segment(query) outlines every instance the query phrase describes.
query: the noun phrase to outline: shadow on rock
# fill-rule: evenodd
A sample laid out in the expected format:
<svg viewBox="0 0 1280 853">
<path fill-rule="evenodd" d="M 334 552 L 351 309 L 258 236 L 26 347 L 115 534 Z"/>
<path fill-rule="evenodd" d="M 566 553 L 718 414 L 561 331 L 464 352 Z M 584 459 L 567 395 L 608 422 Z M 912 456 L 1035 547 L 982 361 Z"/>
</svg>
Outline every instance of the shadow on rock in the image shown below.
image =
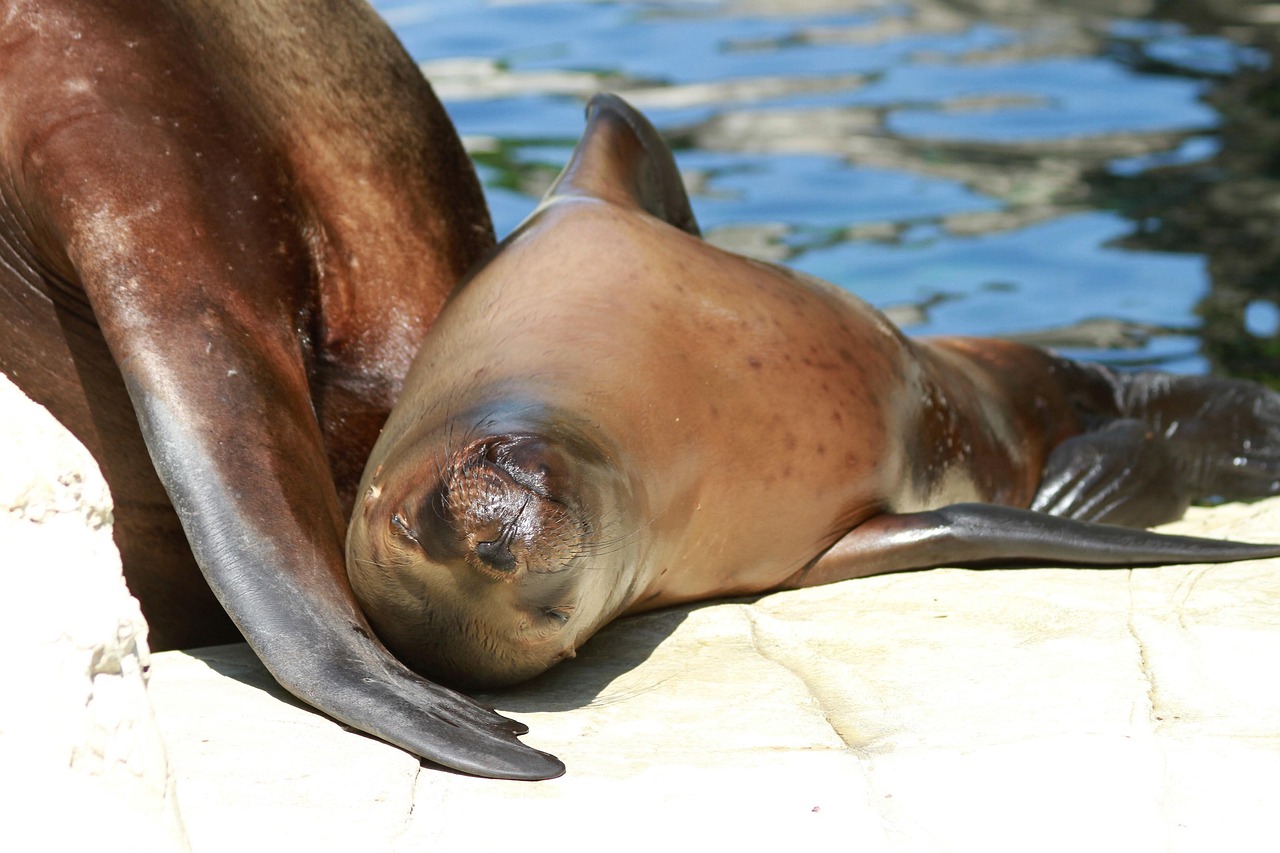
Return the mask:
<svg viewBox="0 0 1280 853">
<path fill-rule="evenodd" d="M 613 702 L 633 695 L 637 688 L 632 685 L 624 695 L 610 692 L 609 687 L 620 676 L 637 668 L 651 657 L 660 644 L 670 637 L 691 612 L 701 605 L 675 607 L 618 620 L 602 630 L 580 649 L 576 658 L 565 662 L 527 683 L 505 691 L 477 694 L 477 699 L 511 713 L 564 711 Z"/>
</svg>

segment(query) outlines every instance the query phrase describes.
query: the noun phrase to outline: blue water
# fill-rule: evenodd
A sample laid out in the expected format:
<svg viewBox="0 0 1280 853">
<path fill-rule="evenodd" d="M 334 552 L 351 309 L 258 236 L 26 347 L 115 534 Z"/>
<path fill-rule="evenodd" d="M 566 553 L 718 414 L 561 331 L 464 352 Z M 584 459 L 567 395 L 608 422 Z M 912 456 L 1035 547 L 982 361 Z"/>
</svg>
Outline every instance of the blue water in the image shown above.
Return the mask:
<svg viewBox="0 0 1280 853">
<path fill-rule="evenodd" d="M 1203 256 L 1129 251 L 1114 245 L 1136 227 L 1118 214 L 1081 205 L 1080 183 L 1090 168 L 1121 175 L 1213 157 L 1220 118 L 1201 98 L 1217 77 L 1266 63 L 1265 56 L 1218 38 L 1191 35 L 1175 24 L 1117 20 L 1104 29 L 1057 15 L 1051 22 L 922 17 L 909 2 L 859 3 L 849 12 L 830 2 L 820 14 L 789 14 L 788 4 L 691 2 L 483 2 L 479 0 L 390 0 L 374 4 L 426 68 L 479 165 L 500 236 L 520 222 L 567 157 L 582 126 L 582 103 L 592 89 L 614 89 L 633 99 L 677 144 L 677 160 L 690 185 L 695 213 L 710 239 L 770 257 L 840 284 L 879 306 L 925 305 L 910 321 L 910 333 L 1008 334 L 1048 329 L 1103 316 L 1165 329 L 1136 350 L 1067 352 L 1117 363 L 1153 363 L 1174 371 L 1199 372 L 1207 367 L 1194 336 L 1194 308 L 1209 286 Z M 1159 62 L 1167 74 L 1143 73 L 1137 60 Z M 457 59 L 471 60 L 468 73 L 457 77 Z"/>
</svg>

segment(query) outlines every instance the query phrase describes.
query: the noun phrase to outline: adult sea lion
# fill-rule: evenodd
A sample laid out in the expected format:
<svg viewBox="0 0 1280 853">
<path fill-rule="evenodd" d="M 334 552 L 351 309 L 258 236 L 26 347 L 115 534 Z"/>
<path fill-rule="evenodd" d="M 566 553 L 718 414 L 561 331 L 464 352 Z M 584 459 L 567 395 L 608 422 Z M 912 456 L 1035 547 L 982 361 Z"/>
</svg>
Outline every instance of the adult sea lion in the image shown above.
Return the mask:
<svg viewBox="0 0 1280 853">
<path fill-rule="evenodd" d="M 159 647 L 198 645 L 235 638 L 222 607 L 285 688 L 342 721 L 439 763 L 481 775 L 543 778 L 563 772 L 559 761 L 518 743 L 523 727 L 407 670 L 377 641 L 351 593 L 344 567 L 343 535 L 356 480 L 414 353 L 453 284 L 494 241 L 475 173 L 437 99 L 387 27 L 359 0 L 166 0 L 0 0 L 0 369 L 66 425 L 98 459 L 115 497 L 115 534 L 130 588 L 140 599 Z"/>
<path fill-rule="evenodd" d="M 622 614 L 693 600 L 752 593 L 943 564 L 1022 560 L 1109 565 L 1235 560 L 1280 555 L 1280 547 L 1165 536 L 1093 521 L 1146 525 L 1179 517 L 1189 501 L 1206 496 L 1251 497 L 1280 492 L 1280 396 L 1247 382 L 1153 374 L 1123 375 L 1014 343 L 974 339 L 908 340 L 871 307 L 830 285 L 714 248 L 701 240 L 671 155 L 647 121 L 617 97 L 592 100 L 586 132 L 564 172 L 535 212 L 450 299 L 417 358 L 368 464 L 348 534 L 348 572 L 364 610 L 387 645 L 417 670 L 455 684 L 494 686 L 525 680 L 567 657 L 596 630 Z"/>
</svg>

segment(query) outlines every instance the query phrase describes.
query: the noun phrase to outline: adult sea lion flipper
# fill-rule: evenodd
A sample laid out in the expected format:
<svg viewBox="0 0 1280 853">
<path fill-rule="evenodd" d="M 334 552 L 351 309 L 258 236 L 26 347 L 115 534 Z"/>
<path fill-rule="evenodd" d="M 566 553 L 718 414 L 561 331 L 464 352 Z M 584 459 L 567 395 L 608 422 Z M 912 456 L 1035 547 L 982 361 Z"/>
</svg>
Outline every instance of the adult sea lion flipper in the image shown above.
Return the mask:
<svg viewBox="0 0 1280 853">
<path fill-rule="evenodd" d="M 391 35 L 372 28 L 373 12 L 358 4 L 130 4 L 67 1 L 9 5 L 0 22 L 0 364 L 36 392 L 111 469 L 135 440 L 150 454 L 121 476 L 108 477 L 119 511 L 175 509 L 208 584 L 271 672 L 288 690 L 331 716 L 442 765 L 484 776 L 547 778 L 563 772 L 560 762 L 515 740 L 523 727 L 408 671 L 375 639 L 347 584 L 342 555 L 345 518 L 330 460 L 366 412 L 350 402 L 376 401 L 387 349 L 364 360 L 342 357 L 341 342 L 376 352 L 360 322 L 364 284 L 382 307 L 399 297 L 425 314 L 436 279 L 413 280 L 433 258 L 403 267 L 378 263 L 394 251 L 424 248 L 382 232 L 369 252 L 341 226 L 381 222 L 388 196 L 370 190 L 334 201 L 323 190 L 346 189 L 322 155 L 350 154 L 341 172 L 366 177 L 388 163 L 416 166 L 403 180 L 420 189 L 418 161 L 359 141 L 350 147 L 322 144 L 351 133 L 349 123 L 287 112 L 294 102 L 321 111 L 312 89 L 294 87 L 269 104 L 252 92 L 269 70 L 283 65 L 294 83 L 307 76 L 277 56 L 248 72 L 218 40 L 227 28 L 202 16 L 226 15 L 256 39 L 295 35 L 309 21 L 318 39 L 346 31 L 327 15 L 354 15 L 359 35 L 335 47 L 362 49 Z M 422 107 L 414 86 L 425 86 L 410 60 L 372 62 L 395 79 L 376 94 Z M 357 263 L 406 275 L 361 279 L 350 273 Z M 133 482 L 157 474 L 166 494 Z M 352 57 L 339 51 L 326 72 L 349 66 Z M 414 130 L 411 107 L 390 112 Z M 286 26 L 272 29 L 260 18 L 283 15 Z M 294 56 L 304 62 L 318 53 L 311 44 Z M 356 123 L 358 140 L 377 135 Z M 340 254 L 346 266 L 315 259 Z M 398 317 L 399 329 L 418 318 Z"/>
<path fill-rule="evenodd" d="M 828 550 L 782 585 L 788 588 L 809 587 L 837 581 L 903 571 L 953 565 L 981 567 L 1042 562 L 1109 568 L 1204 562 L 1222 562 L 1280 557 L 1280 544 L 1257 544 L 1154 533 L 1142 529 L 1074 520 L 1008 506 L 966 502 L 923 512 L 877 515 L 853 529 Z"/>
</svg>

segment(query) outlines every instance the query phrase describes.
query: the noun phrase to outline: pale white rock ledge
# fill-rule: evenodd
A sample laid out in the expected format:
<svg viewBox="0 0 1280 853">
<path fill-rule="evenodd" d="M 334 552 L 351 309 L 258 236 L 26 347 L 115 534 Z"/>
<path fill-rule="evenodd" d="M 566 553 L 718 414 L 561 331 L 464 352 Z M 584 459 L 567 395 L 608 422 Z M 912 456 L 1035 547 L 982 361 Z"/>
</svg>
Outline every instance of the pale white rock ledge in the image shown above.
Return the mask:
<svg viewBox="0 0 1280 853">
<path fill-rule="evenodd" d="M 863 851 L 1245 851 L 1273 849 L 1280 765 L 1280 560 L 1215 567 L 1189 566 L 1138 570 L 930 571 L 661 612 L 620 621 L 591 641 L 578 657 L 523 688 L 485 698 L 532 727 L 524 741 L 562 756 L 570 768 L 566 777 L 541 784 L 479 780 L 421 766 L 411 756 L 342 727 L 286 697 L 244 645 L 153 655 L 148 690 L 161 729 L 192 849 L 423 850 L 589 847 L 616 849 L 843 849 Z M 1280 538 L 1280 500 L 1194 512 L 1171 530 L 1259 540 Z M 85 699 L 34 686 L 36 634 L 16 634 L 7 647 L 23 664 L 7 695 L 24 697 L 23 720 L 84 713 Z M 32 794 L 70 822 L 110 810 L 107 791 L 68 805 L 62 790 L 35 787 Z M 31 763 L 28 778 L 72 774 L 57 751 L 46 751 L 44 769 Z M 48 546 L 9 564 L 11 583 L 17 566 L 48 566 Z M 9 596 L 12 623 L 25 595 L 53 595 L 48 590 Z M 11 741 L 10 698 L 1 734 Z M 173 791 L 152 785 L 171 809 Z"/>
<path fill-rule="evenodd" d="M 0 645 L 5 655 L 5 687 L 0 708 L 0 773 L 0 849 L 13 850 L 175 851 L 188 849 L 162 741 L 146 690 L 148 659 L 146 627 L 136 602 L 125 586 L 111 532 L 112 500 L 94 459 L 50 415 L 0 375 L 0 540 L 4 591 L 0 624 Z"/>
</svg>

